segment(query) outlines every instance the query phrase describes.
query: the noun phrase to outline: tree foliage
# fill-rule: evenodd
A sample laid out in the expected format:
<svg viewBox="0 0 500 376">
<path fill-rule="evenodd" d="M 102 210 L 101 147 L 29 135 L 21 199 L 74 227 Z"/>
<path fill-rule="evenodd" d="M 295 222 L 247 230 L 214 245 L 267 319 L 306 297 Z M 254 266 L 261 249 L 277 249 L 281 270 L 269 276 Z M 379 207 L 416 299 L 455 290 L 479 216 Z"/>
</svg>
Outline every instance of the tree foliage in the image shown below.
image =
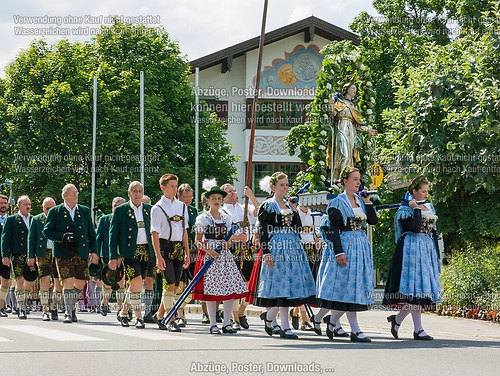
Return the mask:
<svg viewBox="0 0 500 376">
<path fill-rule="evenodd" d="M 81 203 L 90 203 L 92 160 L 93 76 L 98 76 L 98 91 L 96 165 L 96 206 L 107 212 L 113 196 L 125 196 L 129 181 L 140 179 L 140 121 L 139 114 L 140 92 L 140 71 L 145 73 L 145 192 L 154 198 L 159 197 L 158 180 L 161 175 L 168 172 L 177 174 L 181 182 L 194 183 L 194 112 L 194 96 L 188 80 L 189 66 L 177 43 L 172 41 L 165 30 L 117 22 L 109 27 L 102 27 L 99 35 L 88 43 L 71 43 L 64 39 L 52 46 L 43 41 L 33 41 L 29 48 L 21 52 L 6 69 L 5 92 L 0 103 L 7 108 L 4 132 L 5 151 L 1 175 L 14 181 L 15 195 L 30 194 L 36 203 L 49 195 L 59 198 L 62 185 L 72 182 L 81 190 Z M 222 121 L 203 111 L 200 115 L 200 180 L 206 177 L 215 177 L 222 181 L 232 181 L 236 173 L 234 166 L 236 157 L 231 155 L 231 146 L 224 140 Z"/>
</svg>

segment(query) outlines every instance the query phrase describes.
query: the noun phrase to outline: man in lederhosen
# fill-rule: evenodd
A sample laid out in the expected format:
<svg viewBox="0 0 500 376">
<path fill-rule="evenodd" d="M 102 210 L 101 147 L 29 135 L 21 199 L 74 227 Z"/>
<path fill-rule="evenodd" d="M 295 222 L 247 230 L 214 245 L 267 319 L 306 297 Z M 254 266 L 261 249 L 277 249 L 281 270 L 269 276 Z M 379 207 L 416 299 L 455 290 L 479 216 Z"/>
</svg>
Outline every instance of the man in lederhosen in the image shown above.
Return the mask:
<svg viewBox="0 0 500 376">
<path fill-rule="evenodd" d="M 111 221 L 115 208 L 123 204 L 126 200 L 121 197 L 115 197 L 112 201 L 112 213 L 100 217 L 98 223 L 96 231 L 96 237 L 97 249 L 102 265 L 108 264 L 110 258 L 109 251 L 109 230 Z M 99 288 L 103 289 L 103 292 L 100 304 L 100 312 L 102 316 L 107 316 L 109 309 L 109 297 L 112 291 L 111 286 L 106 285 L 103 283 L 101 277 L 101 281 L 97 283 L 96 290 L 96 296 Z M 121 309 L 125 293 L 124 284 L 124 278 L 118 284 L 120 288 L 116 292 L 116 297 L 119 310 Z"/>
<path fill-rule="evenodd" d="M 6 303 L 7 297 L 9 293 L 10 281 L 10 267 L 7 266 L 0 262 L 0 317 L 7 317 L 6 307 Z M 0 232 L 3 228 L 8 216 L 7 212 L 8 210 L 8 197 L 0 193 Z"/>
<path fill-rule="evenodd" d="M 63 323 L 71 323 L 77 321 L 75 306 L 87 281 L 89 280 L 88 261 L 94 264 L 98 264 L 99 258 L 96 248 L 96 235 L 90 209 L 85 206 L 78 204 L 78 191 L 74 184 L 68 184 L 62 188 L 63 203 L 50 209 L 47 215 L 43 232 L 48 239 L 53 241 L 53 255 L 56 259 L 56 265 L 59 277 L 62 281 L 65 306 L 65 313 Z"/>
<path fill-rule="evenodd" d="M 43 200 L 42 207 L 43 212 L 33 218 L 28 237 L 28 261 L 31 262 L 36 256 L 36 261 L 38 265 L 40 282 L 39 296 L 42 309 L 42 321 L 58 320 L 57 303 L 61 297 L 61 288 L 53 260 L 52 254 L 53 250 L 53 242 L 44 236 L 43 231 L 48 211 L 56 205 L 55 201 L 52 197 L 48 197 Z M 51 277 L 54 277 L 54 287 L 52 303 L 52 307 L 49 308 L 50 289 Z"/>
<path fill-rule="evenodd" d="M 28 246 L 28 233 L 31 223 L 31 202 L 28 196 L 19 196 L 17 203 L 19 213 L 8 217 L 3 227 L 1 239 L 1 247 L 2 261 L 3 265 L 11 267 L 16 283 L 15 295 L 19 308 L 18 315 L 19 319 L 27 319 L 26 312 L 25 302 L 31 291 L 33 283 L 25 280 L 23 276 L 23 269 L 26 263 L 30 267 L 34 266 L 35 259 L 27 260 Z M 8 277 L 5 274 L 3 278 Z"/>
<path fill-rule="evenodd" d="M 130 283 L 125 296 L 125 300 L 119 316 L 122 327 L 129 327 L 128 309 L 135 311 L 136 318 L 135 327 L 139 329 L 146 328 L 141 311 L 141 291 L 144 280 L 149 277 L 151 287 L 156 276 L 153 263 L 154 255 L 149 229 L 151 221 L 151 206 L 142 202 L 143 194 L 143 185 L 137 181 L 132 181 L 129 186 L 128 191 L 129 201 L 117 207 L 114 211 L 111 221 L 110 228 L 109 251 L 110 255 L 109 268 L 114 271 L 120 264 L 122 256 L 126 277 Z"/>
<path fill-rule="evenodd" d="M 163 197 L 153 206 L 151 214 L 152 218 L 151 225 L 151 231 L 154 249 L 156 256 L 156 266 L 163 273 L 164 283 L 161 304 L 155 316 L 157 320 L 160 329 L 167 329 L 161 323 L 164 314 L 170 310 L 174 303 L 175 292 L 179 285 L 182 269 L 189 267 L 190 262 L 188 232 L 188 211 L 187 206 L 176 198 L 178 182 L 177 176 L 172 174 L 165 174 L 160 179 L 160 188 L 163 193 Z M 179 332 L 181 331 L 173 317 L 172 320 L 168 325 L 168 330 L 174 332 Z"/>
<path fill-rule="evenodd" d="M 176 299 L 180 296 L 186 286 L 190 281 L 194 275 L 194 270 L 197 256 L 195 244 L 195 224 L 198 213 L 197 209 L 192 204 L 194 192 L 190 185 L 186 183 L 179 185 L 178 192 L 178 199 L 186 205 L 188 209 L 188 229 L 189 247 L 191 252 L 190 259 L 190 264 L 189 268 L 183 270 L 183 276 L 186 278 L 181 278 L 180 286 L 176 294 Z M 177 323 L 180 328 L 185 327 L 187 323 L 184 311 L 185 306 L 192 300 L 191 294 L 189 294 L 178 311 L 178 316 Z"/>
</svg>

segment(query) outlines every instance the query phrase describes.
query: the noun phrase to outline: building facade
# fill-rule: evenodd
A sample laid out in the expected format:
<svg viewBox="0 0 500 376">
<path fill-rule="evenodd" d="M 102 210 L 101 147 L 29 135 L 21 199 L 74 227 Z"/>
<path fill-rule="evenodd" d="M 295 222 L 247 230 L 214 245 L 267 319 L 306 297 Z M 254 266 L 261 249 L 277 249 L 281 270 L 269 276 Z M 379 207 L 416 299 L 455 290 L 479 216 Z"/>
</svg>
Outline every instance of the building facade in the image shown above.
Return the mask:
<svg viewBox="0 0 500 376">
<path fill-rule="evenodd" d="M 256 109 L 256 128 L 255 132 L 252 171 L 252 189 L 258 195 L 263 195 L 258 186 L 259 179 L 278 170 L 288 173 L 291 184 L 298 172 L 307 168 L 296 156 L 290 156 L 284 142 L 285 137 L 293 126 L 305 123 L 306 105 L 314 99 L 316 86 L 316 74 L 321 69 L 323 56 L 318 52 L 331 41 L 348 39 L 356 43 L 360 42 L 356 35 L 313 16 L 267 33 L 263 53 L 259 97 Z M 226 138 L 232 146 L 232 152 L 239 155 L 240 159 L 236 166 L 239 180 L 233 183 L 241 197 L 245 183 L 249 154 L 252 102 L 255 95 L 259 36 L 190 62 L 192 72 L 191 79 L 193 86 L 195 82 L 194 71 L 199 67 L 199 97 L 205 102 L 205 106 L 218 114 L 227 125 Z"/>
</svg>

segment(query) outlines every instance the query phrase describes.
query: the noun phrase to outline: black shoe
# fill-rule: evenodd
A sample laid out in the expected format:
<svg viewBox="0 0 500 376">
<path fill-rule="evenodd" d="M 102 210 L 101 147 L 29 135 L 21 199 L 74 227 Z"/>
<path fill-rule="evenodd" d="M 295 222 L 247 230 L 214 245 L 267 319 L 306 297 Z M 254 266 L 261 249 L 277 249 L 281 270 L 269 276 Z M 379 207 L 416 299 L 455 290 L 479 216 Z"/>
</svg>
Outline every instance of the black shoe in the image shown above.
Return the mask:
<svg viewBox="0 0 500 376">
<path fill-rule="evenodd" d="M 167 326 L 162 323 L 162 319 L 158 319 L 155 313 L 153 316 L 152 315 L 154 321 L 158 326 L 159 330 L 168 330 Z"/>
<path fill-rule="evenodd" d="M 309 319 L 312 321 L 313 325 L 313 329 L 316 334 L 320 336 L 322 335 L 322 332 L 321 327 L 318 328 L 315 326 L 320 325 L 321 325 L 321 322 L 314 321 L 316 320 L 315 315 L 314 315 Z"/>
<path fill-rule="evenodd" d="M 27 318 L 26 311 L 24 310 L 20 310 L 18 316 L 19 319 L 22 320 L 26 320 Z"/>
<path fill-rule="evenodd" d="M 214 325 L 210 327 L 210 334 L 215 334 L 220 335 L 221 333 L 218 327 L 216 326 L 218 325 Z"/>
<path fill-rule="evenodd" d="M 176 321 L 179 328 L 183 328 L 186 327 L 187 321 L 185 317 L 183 316 L 181 317 L 179 317 Z"/>
<path fill-rule="evenodd" d="M 6 307 L 0 309 L 0 317 L 8 317 L 8 315 L 5 308 Z"/>
<path fill-rule="evenodd" d="M 392 315 L 387 317 L 387 321 L 391 324 L 391 328 L 390 330 L 392 335 L 395 339 L 399 339 L 398 335 L 398 331 L 395 328 L 395 326 L 399 326 L 401 325 L 396 322 L 396 315 Z"/>
<path fill-rule="evenodd" d="M 277 325 L 273 326 L 272 330 L 272 334 L 279 334 L 283 331 L 282 330 L 280 325 Z"/>
<path fill-rule="evenodd" d="M 145 315 L 143 320 L 144 320 L 145 323 L 155 323 L 154 317 L 154 313 L 150 312 L 149 313 Z"/>
<path fill-rule="evenodd" d="M 303 324 L 302 322 L 301 329 L 299 330 L 304 331 L 313 331 L 314 329 L 309 322 L 304 322 Z"/>
<path fill-rule="evenodd" d="M 143 319 L 142 318 L 138 318 L 136 319 L 135 328 L 138 329 L 143 329 L 145 328 L 145 324 Z"/>
<path fill-rule="evenodd" d="M 132 314 L 132 310 L 129 309 L 128 313 L 128 317 L 129 321 L 131 321 L 133 316 Z"/>
<path fill-rule="evenodd" d="M 280 338 L 291 339 L 299 339 L 299 337 L 294 333 L 289 330 L 284 331 L 282 330 L 280 334 Z M 289 331 L 289 333 L 286 332 Z"/>
<path fill-rule="evenodd" d="M 51 311 L 50 309 L 51 320 L 56 321 L 58 320 L 58 314 L 57 309 L 52 309 Z"/>
<path fill-rule="evenodd" d="M 71 316 L 72 322 L 77 322 L 77 319 L 76 312 L 74 309 L 72 312 L 72 318 Z"/>
<path fill-rule="evenodd" d="M 272 320 L 267 320 L 267 312 L 263 312 L 260 316 L 260 318 L 264 320 L 264 322 L 265 326 L 264 327 L 266 332 L 269 336 L 273 336 L 272 335 L 276 333 L 274 333 L 273 328 L 272 326 L 268 326 L 267 323 L 272 323 Z"/>
<path fill-rule="evenodd" d="M 63 323 L 66 324 L 71 323 L 73 322 L 71 316 L 72 315 L 65 314 L 64 316 Z"/>
<path fill-rule="evenodd" d="M 242 330 L 240 329 L 242 328 L 239 322 L 233 322 L 232 324 L 232 328 L 236 331 Z"/>
<path fill-rule="evenodd" d="M 333 331 L 334 336 L 337 337 L 349 337 L 349 334 L 343 330 L 343 328 L 341 327 L 337 328 L 336 327 Z M 344 332 L 340 333 L 338 332 L 342 329 L 343 331 Z"/>
<path fill-rule="evenodd" d="M 168 326 L 168 330 L 171 332 L 181 332 L 181 330 L 175 321 L 172 321 Z"/>
<path fill-rule="evenodd" d="M 350 337 L 350 341 L 355 342 L 371 342 L 371 339 L 368 337 L 360 338 L 359 335 L 363 333 L 361 332 L 356 332 L 358 333 L 351 332 Z"/>
<path fill-rule="evenodd" d="M 435 339 L 433 337 L 426 334 L 424 335 L 420 335 L 420 334 L 425 331 L 423 329 L 421 330 L 413 333 L 414 340 L 431 340 Z"/>
<path fill-rule="evenodd" d="M 223 313 L 221 311 L 217 311 L 216 314 L 216 322 L 218 323 L 222 323 L 223 321 Z"/>
<path fill-rule="evenodd" d="M 120 320 L 119 318 L 122 327 L 128 327 L 130 326 L 128 316 L 122 317 L 124 316 L 120 316 Z"/>
<path fill-rule="evenodd" d="M 230 334 L 234 334 L 238 332 L 234 329 L 233 328 L 231 324 L 229 324 L 227 325 L 222 327 L 222 332 L 225 333 Z"/>
<path fill-rule="evenodd" d="M 49 321 L 51 320 L 48 312 L 44 312 L 42 316 L 42 321 Z"/>
<path fill-rule="evenodd" d="M 326 331 L 327 337 L 331 340 L 333 340 L 334 336 L 335 326 L 328 321 L 327 323 L 327 327 Z M 332 328 L 333 328 L 333 330 L 329 329 Z"/>
<path fill-rule="evenodd" d="M 208 316 L 208 314 L 203 314 L 202 317 L 201 323 L 204 324 L 210 324 L 210 320 Z"/>
<path fill-rule="evenodd" d="M 242 315 L 244 316 L 239 316 L 239 322 L 242 328 L 245 329 L 249 329 L 249 324 L 247 320 L 246 315 Z"/>
<path fill-rule="evenodd" d="M 8 313 L 12 313 L 12 308 L 9 306 L 8 305 L 5 309 L 5 312 Z"/>
<path fill-rule="evenodd" d="M 292 308 L 289 313 L 292 320 L 292 326 L 296 331 L 299 327 L 299 316 L 294 316 L 293 313 L 294 308 Z"/>
<path fill-rule="evenodd" d="M 108 305 L 102 304 L 100 307 L 100 311 L 101 315 L 105 317 L 105 315 L 106 317 L 109 309 Z"/>
</svg>

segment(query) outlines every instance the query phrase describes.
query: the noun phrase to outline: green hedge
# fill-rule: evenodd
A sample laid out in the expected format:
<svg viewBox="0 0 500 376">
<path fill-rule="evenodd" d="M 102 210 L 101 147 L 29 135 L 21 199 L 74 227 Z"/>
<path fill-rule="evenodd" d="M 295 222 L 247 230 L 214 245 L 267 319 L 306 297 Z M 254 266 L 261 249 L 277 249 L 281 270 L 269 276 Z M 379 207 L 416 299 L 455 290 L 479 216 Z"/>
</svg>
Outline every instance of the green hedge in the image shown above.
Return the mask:
<svg viewBox="0 0 500 376">
<path fill-rule="evenodd" d="M 443 289 L 443 300 L 440 310 L 442 314 L 488 319 L 495 319 L 500 309 L 500 246 L 498 242 L 480 249 L 468 248 L 453 254 L 448 265 L 444 266 L 441 275 L 441 281 Z"/>
</svg>

